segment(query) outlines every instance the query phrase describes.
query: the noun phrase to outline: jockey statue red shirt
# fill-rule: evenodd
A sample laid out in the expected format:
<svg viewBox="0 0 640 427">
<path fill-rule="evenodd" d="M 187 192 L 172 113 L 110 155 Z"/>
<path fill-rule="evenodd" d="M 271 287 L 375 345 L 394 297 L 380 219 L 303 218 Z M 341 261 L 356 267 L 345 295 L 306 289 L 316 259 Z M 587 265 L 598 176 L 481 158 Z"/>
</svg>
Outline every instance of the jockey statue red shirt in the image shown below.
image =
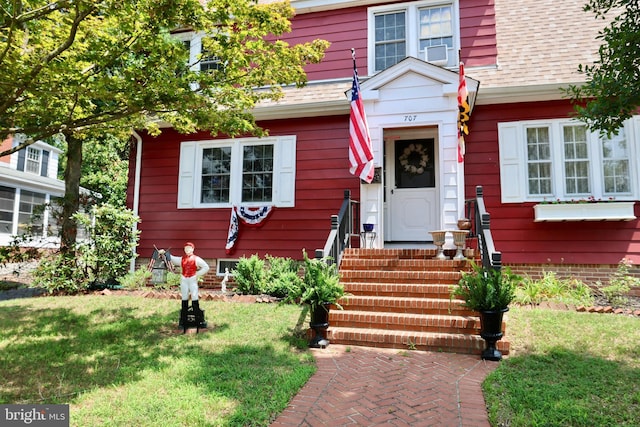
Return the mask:
<svg viewBox="0 0 640 427">
<path fill-rule="evenodd" d="M 186 254 L 182 256 L 181 264 L 182 270 L 182 275 L 187 278 L 195 275 L 197 270 L 196 261 L 196 255 L 192 254 L 188 255 Z"/>
</svg>

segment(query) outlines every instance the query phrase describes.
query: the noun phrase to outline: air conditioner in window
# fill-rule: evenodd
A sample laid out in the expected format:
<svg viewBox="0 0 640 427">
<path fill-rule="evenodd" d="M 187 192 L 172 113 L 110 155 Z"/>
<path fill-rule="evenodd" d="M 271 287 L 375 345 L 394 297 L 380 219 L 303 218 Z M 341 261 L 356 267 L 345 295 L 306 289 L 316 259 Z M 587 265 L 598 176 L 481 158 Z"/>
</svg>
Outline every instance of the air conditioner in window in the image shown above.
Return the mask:
<svg viewBox="0 0 640 427">
<path fill-rule="evenodd" d="M 436 45 L 434 46 L 430 46 L 425 48 L 425 61 L 426 61 L 435 65 L 448 65 L 448 47 L 445 45 Z"/>
</svg>

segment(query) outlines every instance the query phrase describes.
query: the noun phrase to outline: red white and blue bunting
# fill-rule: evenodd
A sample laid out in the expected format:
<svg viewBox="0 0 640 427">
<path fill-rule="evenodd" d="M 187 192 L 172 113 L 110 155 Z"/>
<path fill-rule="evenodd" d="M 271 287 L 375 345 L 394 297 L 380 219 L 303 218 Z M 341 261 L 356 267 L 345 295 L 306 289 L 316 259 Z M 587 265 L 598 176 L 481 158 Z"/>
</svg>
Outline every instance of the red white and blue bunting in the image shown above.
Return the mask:
<svg viewBox="0 0 640 427">
<path fill-rule="evenodd" d="M 240 230 L 239 225 L 240 220 L 244 224 L 250 227 L 261 227 L 274 209 L 273 204 L 268 206 L 258 207 L 253 208 L 241 206 L 241 207 L 232 206 L 228 235 L 225 250 L 227 254 L 231 254 L 234 250 L 234 246 L 238 239 Z"/>
<path fill-rule="evenodd" d="M 236 241 L 237 241 L 239 232 L 239 226 L 238 217 L 236 211 L 234 207 L 232 207 L 231 212 L 230 222 L 227 240 L 225 250 L 227 254 L 231 254 Z"/>
<path fill-rule="evenodd" d="M 274 206 L 270 204 L 270 206 L 251 208 L 243 206 L 236 208 L 238 215 L 241 221 L 245 224 L 249 226 L 256 227 L 260 227 L 263 225 L 263 221 L 266 220 L 273 210 Z"/>
</svg>

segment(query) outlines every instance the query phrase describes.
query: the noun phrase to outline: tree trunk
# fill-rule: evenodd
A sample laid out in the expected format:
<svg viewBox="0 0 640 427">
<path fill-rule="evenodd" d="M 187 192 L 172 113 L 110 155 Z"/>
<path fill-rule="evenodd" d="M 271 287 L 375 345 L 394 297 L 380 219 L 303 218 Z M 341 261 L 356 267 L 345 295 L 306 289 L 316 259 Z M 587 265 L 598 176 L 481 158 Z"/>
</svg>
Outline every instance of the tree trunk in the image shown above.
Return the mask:
<svg viewBox="0 0 640 427">
<path fill-rule="evenodd" d="M 61 251 L 63 255 L 71 255 L 75 250 L 75 246 L 77 234 L 77 223 L 72 217 L 78 210 L 80 205 L 79 196 L 82 159 L 82 140 L 75 137 L 70 133 L 64 133 L 67 144 L 67 158 L 66 167 L 64 172 L 65 190 L 65 195 L 63 199 L 61 233 Z"/>
</svg>

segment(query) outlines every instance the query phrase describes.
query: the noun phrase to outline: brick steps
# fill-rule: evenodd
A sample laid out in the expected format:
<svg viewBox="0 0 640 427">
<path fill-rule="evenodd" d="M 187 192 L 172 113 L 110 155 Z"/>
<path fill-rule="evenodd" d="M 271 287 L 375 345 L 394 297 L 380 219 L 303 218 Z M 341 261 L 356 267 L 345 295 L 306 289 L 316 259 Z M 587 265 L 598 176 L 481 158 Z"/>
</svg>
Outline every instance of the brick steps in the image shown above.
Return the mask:
<svg viewBox="0 0 640 427">
<path fill-rule="evenodd" d="M 479 326 L 478 319 L 470 316 L 456 316 L 445 314 L 439 314 L 419 315 L 412 313 L 393 313 L 351 310 L 347 311 L 337 310 L 332 317 L 331 323 L 332 327 L 360 328 L 386 330 L 396 330 L 426 332 L 475 334 Z"/>
<path fill-rule="evenodd" d="M 332 308 L 329 315 L 329 326 L 327 337 L 330 342 L 347 345 L 450 352 L 468 354 L 480 354 L 485 347 L 485 341 L 479 336 L 480 322 L 478 314 L 462 307 L 462 301 L 450 298 L 450 290 L 460 279 L 462 271 L 470 271 L 469 261 L 437 260 L 433 259 L 436 253 L 435 249 L 355 249 L 346 249 L 340 265 L 340 277 L 347 295 L 338 302 L 344 310 Z M 507 355 L 509 350 L 509 342 L 504 338 L 497 343 L 497 348 Z"/>
<path fill-rule="evenodd" d="M 413 350 L 447 352 L 462 354 L 480 354 L 485 348 L 485 341 L 478 335 L 424 332 L 408 331 L 396 331 L 380 329 L 346 328 L 335 328 L 330 326 L 327 336 L 330 342 L 357 346 L 361 346 Z M 508 354 L 508 342 L 502 340 L 497 343 L 497 348 L 504 354 Z"/>
<path fill-rule="evenodd" d="M 355 311 L 380 311 L 388 313 L 410 313 L 426 315 L 441 315 L 475 316 L 474 312 L 466 308 L 461 306 L 462 301 L 458 300 L 452 300 L 433 297 L 389 296 L 351 295 L 340 300 L 339 302 L 342 306 Z"/>
</svg>

